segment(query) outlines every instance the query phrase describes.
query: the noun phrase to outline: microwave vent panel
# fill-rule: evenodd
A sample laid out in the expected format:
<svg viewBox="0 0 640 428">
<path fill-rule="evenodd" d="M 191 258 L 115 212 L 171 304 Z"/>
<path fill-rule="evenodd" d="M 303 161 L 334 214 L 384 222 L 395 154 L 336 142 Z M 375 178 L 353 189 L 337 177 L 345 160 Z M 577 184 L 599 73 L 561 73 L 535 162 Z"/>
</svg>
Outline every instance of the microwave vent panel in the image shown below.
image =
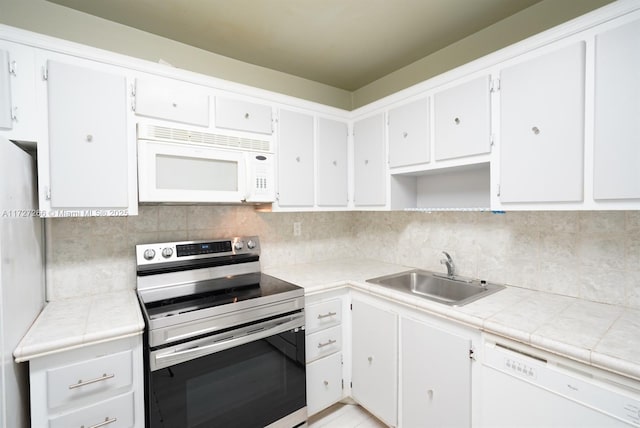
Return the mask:
<svg viewBox="0 0 640 428">
<path fill-rule="evenodd" d="M 210 133 L 181 129 L 151 125 L 146 125 L 140 124 L 138 127 L 138 139 L 146 139 L 164 141 L 178 143 L 186 143 L 230 148 L 234 149 L 267 152 L 271 152 L 271 142 L 267 140 L 262 140 L 219 134 Z"/>
</svg>

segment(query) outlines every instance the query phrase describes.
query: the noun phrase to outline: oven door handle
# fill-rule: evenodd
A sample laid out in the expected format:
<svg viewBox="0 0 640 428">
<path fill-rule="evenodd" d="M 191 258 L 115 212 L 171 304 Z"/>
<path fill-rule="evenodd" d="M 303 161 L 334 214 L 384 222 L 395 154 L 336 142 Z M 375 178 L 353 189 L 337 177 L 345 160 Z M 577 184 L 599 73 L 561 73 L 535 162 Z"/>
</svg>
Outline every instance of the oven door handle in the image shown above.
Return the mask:
<svg viewBox="0 0 640 428">
<path fill-rule="evenodd" d="M 223 337 L 217 336 L 209 337 L 192 342 L 151 352 L 150 359 L 150 367 L 151 371 L 157 370 L 218 352 L 291 330 L 304 327 L 304 314 L 300 313 L 287 317 L 285 322 L 281 319 L 272 320 L 248 326 L 240 329 L 225 333 Z"/>
</svg>

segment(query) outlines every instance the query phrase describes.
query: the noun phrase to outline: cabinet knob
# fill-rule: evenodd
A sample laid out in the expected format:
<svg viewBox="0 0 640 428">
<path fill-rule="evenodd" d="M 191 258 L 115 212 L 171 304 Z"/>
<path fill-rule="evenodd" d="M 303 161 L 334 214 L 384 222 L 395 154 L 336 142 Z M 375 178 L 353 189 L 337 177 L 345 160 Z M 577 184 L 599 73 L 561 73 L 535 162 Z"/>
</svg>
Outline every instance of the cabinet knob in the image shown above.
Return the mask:
<svg viewBox="0 0 640 428">
<path fill-rule="evenodd" d="M 538 135 L 540 133 L 540 129 L 537 127 L 535 126 L 531 128 L 531 132 L 532 131 L 534 135 Z"/>
<path fill-rule="evenodd" d="M 367 165 L 369 164 L 369 161 L 368 160 L 364 160 L 364 164 Z"/>
<path fill-rule="evenodd" d="M 301 160 L 302 159 L 298 156 L 295 158 L 296 162 L 300 162 Z"/>
<path fill-rule="evenodd" d="M 461 121 L 457 116 L 455 119 L 454 117 L 454 123 L 457 125 L 459 125 Z"/>
<path fill-rule="evenodd" d="M 434 391 L 433 389 L 429 389 L 427 392 L 429 399 L 432 400 L 434 395 Z"/>
<path fill-rule="evenodd" d="M 245 119 L 249 119 L 250 116 L 249 113 L 245 113 L 244 116 Z"/>
<path fill-rule="evenodd" d="M 407 138 L 408 136 L 408 132 L 403 132 L 403 138 Z"/>
<path fill-rule="evenodd" d="M 368 362 L 371 364 L 373 361 L 373 357 L 371 356 L 368 357 Z"/>
<path fill-rule="evenodd" d="M 323 383 L 325 387 L 327 387 L 329 383 L 327 380 L 324 380 Z"/>
<path fill-rule="evenodd" d="M 93 137 L 92 134 L 87 134 L 86 139 L 87 142 L 91 142 L 93 141 Z"/>
<path fill-rule="evenodd" d="M 335 160 L 331 163 L 335 166 L 337 166 L 337 161 Z"/>
<path fill-rule="evenodd" d="M 175 108 L 177 108 L 177 103 L 173 102 L 175 103 L 172 103 L 172 106 Z"/>
</svg>

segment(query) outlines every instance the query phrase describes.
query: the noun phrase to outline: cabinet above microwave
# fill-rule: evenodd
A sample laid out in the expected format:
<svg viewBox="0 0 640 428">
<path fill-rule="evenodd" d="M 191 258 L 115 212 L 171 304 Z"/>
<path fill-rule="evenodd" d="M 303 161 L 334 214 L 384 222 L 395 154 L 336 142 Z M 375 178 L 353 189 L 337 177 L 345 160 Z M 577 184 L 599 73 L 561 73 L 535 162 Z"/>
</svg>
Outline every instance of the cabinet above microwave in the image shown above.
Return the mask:
<svg viewBox="0 0 640 428">
<path fill-rule="evenodd" d="M 270 141 L 253 140 L 208 133 L 141 124 L 138 127 L 138 168 L 139 202 L 178 203 L 270 203 L 274 201 L 274 159 Z"/>
</svg>

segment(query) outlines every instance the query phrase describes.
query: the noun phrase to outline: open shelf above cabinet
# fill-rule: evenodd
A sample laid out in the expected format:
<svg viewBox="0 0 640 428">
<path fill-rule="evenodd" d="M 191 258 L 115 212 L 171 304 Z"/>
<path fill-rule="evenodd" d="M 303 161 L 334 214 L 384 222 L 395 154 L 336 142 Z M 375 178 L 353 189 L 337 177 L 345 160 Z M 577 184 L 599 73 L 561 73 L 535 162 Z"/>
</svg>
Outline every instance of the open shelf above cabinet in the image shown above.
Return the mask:
<svg viewBox="0 0 640 428">
<path fill-rule="evenodd" d="M 458 211 L 462 210 L 485 211 L 490 210 L 490 163 L 468 165 L 450 168 L 403 174 L 394 174 L 390 175 L 391 210 L 430 211 Z"/>
</svg>

